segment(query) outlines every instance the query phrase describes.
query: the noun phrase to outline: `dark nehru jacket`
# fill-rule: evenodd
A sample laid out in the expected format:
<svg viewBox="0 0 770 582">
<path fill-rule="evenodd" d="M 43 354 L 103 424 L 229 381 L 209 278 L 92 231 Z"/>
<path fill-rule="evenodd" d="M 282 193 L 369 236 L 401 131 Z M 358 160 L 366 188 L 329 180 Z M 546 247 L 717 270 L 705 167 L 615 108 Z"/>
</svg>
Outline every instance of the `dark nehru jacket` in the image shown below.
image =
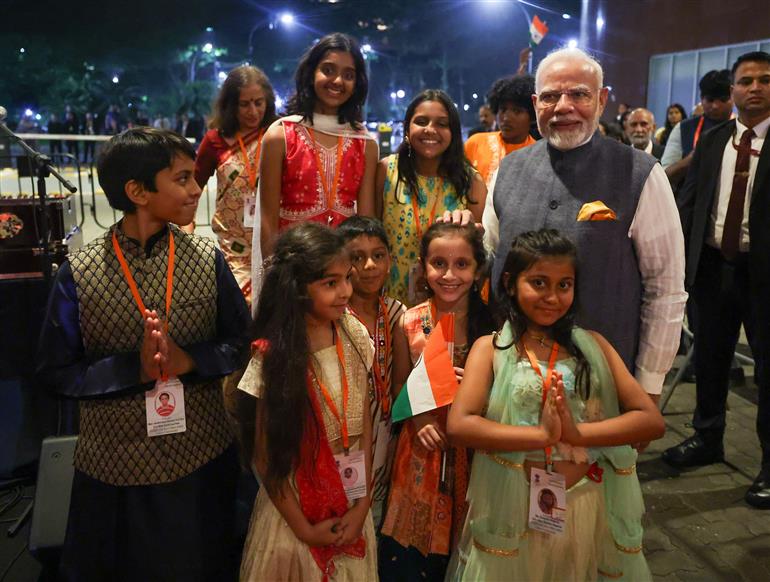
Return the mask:
<svg viewBox="0 0 770 582">
<path fill-rule="evenodd" d="M 108 484 L 122 486 L 169 483 L 192 473 L 222 453 L 234 441 L 224 411 L 220 378 L 199 378 L 191 382 L 184 378 L 186 430 L 181 433 L 152 438 L 147 436 L 144 392 L 139 390 L 124 395 L 80 400 L 80 434 L 74 460 L 75 467 L 91 477 Z M 87 359 L 93 362 L 112 354 L 132 354 L 140 352 L 143 336 L 143 320 L 123 275 L 111 242 L 113 227 L 102 237 L 80 249 L 69 258 L 77 294 L 80 319 L 89 323 L 82 326 L 83 345 Z M 215 244 L 209 239 L 185 234 L 173 227 L 176 242 L 172 309 L 169 318 L 169 333 L 177 344 L 193 351 L 202 343 L 217 337 L 217 275 L 215 269 Z M 152 248 L 151 255 L 117 229 L 118 240 L 146 305 L 157 310 L 165 318 L 165 297 L 169 239 L 167 231 Z"/>
<path fill-rule="evenodd" d="M 638 346 L 642 283 L 632 240 L 628 235 L 643 187 L 657 160 L 643 152 L 602 136 L 597 132 L 588 143 L 572 150 L 562 151 L 555 149 L 544 140 L 505 157 L 501 163 L 494 193 L 494 206 L 499 222 L 499 243 L 493 268 L 493 289 L 497 286 L 506 255 L 514 237 L 525 231 L 552 228 L 559 230 L 576 244 L 578 251 L 578 273 L 576 296 L 579 303 L 578 324 L 584 328 L 598 331 L 610 341 L 633 374 Z M 618 220 L 576 221 L 583 204 L 599 200 L 616 213 Z"/>
</svg>

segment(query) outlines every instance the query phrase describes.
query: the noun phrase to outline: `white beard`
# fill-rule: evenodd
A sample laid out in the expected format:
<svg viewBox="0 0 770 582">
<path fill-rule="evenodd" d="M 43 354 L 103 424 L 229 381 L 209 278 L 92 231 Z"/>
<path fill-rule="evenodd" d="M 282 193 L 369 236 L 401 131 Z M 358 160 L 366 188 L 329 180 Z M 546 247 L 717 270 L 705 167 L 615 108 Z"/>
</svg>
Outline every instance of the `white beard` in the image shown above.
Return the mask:
<svg viewBox="0 0 770 582">
<path fill-rule="evenodd" d="M 546 132 L 541 132 L 552 146 L 560 150 L 569 150 L 575 148 L 589 140 L 595 129 L 586 124 L 577 129 L 571 130 L 554 130 L 549 126 Z"/>
</svg>

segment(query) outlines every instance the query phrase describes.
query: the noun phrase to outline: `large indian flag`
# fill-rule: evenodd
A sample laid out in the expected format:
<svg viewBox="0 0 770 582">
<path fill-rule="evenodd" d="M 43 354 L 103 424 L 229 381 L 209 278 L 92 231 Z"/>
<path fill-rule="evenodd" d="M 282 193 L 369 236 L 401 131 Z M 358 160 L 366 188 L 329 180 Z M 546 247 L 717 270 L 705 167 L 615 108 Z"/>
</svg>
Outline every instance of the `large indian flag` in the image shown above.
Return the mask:
<svg viewBox="0 0 770 582">
<path fill-rule="evenodd" d="M 453 366 L 452 357 L 454 346 L 454 314 L 450 313 L 442 317 L 436 327 L 430 334 L 424 349 L 397 398 L 392 408 L 392 422 L 398 422 L 419 414 L 450 404 L 454 399 L 458 386 Z"/>
</svg>

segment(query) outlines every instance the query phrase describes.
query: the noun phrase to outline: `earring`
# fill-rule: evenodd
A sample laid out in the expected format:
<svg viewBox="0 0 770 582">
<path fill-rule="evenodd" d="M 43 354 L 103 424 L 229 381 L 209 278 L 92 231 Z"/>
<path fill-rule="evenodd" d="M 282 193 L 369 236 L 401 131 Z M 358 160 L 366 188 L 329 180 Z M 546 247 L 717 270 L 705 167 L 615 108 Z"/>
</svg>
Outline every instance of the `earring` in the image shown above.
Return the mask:
<svg viewBox="0 0 770 582">
<path fill-rule="evenodd" d="M 412 147 L 408 137 L 409 136 L 405 137 L 405 141 L 407 145 L 408 151 L 408 158 L 411 160 L 413 156 L 412 151 Z"/>
</svg>

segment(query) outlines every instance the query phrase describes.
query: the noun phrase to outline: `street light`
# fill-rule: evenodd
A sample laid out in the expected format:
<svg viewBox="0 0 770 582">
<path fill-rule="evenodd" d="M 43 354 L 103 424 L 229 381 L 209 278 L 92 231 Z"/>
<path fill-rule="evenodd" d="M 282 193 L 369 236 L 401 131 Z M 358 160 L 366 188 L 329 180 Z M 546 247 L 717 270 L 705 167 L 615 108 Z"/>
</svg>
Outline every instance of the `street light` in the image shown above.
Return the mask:
<svg viewBox="0 0 770 582">
<path fill-rule="evenodd" d="M 601 15 L 599 15 L 596 20 L 596 24 L 597 32 L 601 33 L 604 27 L 605 23 L 605 21 Z"/>
<path fill-rule="evenodd" d="M 259 21 L 251 29 L 248 38 L 248 53 L 251 60 L 253 61 L 253 53 L 254 49 L 253 44 L 253 37 L 255 32 L 262 27 L 266 26 L 271 30 L 273 30 L 280 24 L 288 28 L 294 25 L 296 22 L 294 15 L 290 12 L 282 12 L 276 18 L 273 14 L 270 19 Z"/>
</svg>

